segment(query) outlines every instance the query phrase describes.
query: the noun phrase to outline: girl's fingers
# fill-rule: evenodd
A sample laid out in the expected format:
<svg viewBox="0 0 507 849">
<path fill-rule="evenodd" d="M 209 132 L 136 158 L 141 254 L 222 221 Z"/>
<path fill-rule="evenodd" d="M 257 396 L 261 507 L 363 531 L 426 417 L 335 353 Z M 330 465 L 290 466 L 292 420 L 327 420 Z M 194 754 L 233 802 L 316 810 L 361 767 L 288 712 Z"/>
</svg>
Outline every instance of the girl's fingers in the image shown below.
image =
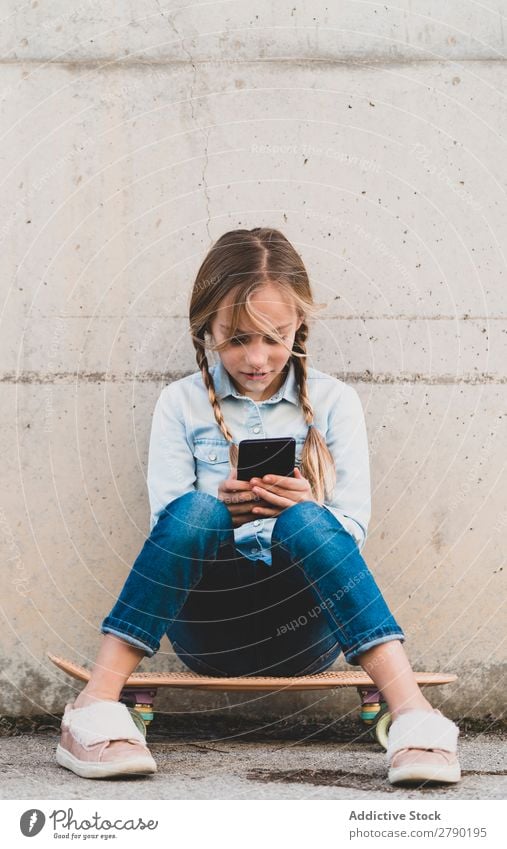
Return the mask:
<svg viewBox="0 0 507 849">
<path fill-rule="evenodd" d="M 232 503 L 231 499 L 234 497 L 235 501 L 240 497 L 246 498 L 250 495 L 252 495 L 251 488 L 249 482 L 239 481 L 232 481 L 229 479 L 221 482 L 218 488 L 218 496 L 227 503 Z"/>
<path fill-rule="evenodd" d="M 295 479 L 288 477 L 269 475 L 269 481 L 252 479 L 252 491 L 262 495 L 271 502 L 286 507 L 306 498 L 313 500 L 311 488 L 308 481 L 302 476 L 297 468 L 293 470 L 300 476 Z M 273 497 L 268 497 L 266 493 Z M 276 500 L 277 495 L 280 500 Z M 259 482 L 254 484 L 255 480 Z"/>
<path fill-rule="evenodd" d="M 277 505 L 281 507 L 285 507 L 290 506 L 295 503 L 292 499 L 283 496 L 261 487 L 255 487 L 253 492 L 255 492 L 265 499 L 268 503 Z"/>
<path fill-rule="evenodd" d="M 282 511 L 273 507 L 272 508 L 262 507 L 257 507 L 252 510 L 253 516 L 260 516 L 269 517 L 278 516 L 280 513 Z"/>
<path fill-rule="evenodd" d="M 262 479 L 254 478 L 250 481 L 256 485 L 279 487 L 289 490 L 303 490 L 306 488 L 307 482 L 300 474 L 298 469 L 296 467 L 293 471 L 298 472 L 299 476 L 294 478 L 288 476 L 270 475 Z"/>
<path fill-rule="evenodd" d="M 233 505 L 247 503 L 256 503 L 261 500 L 259 495 L 253 492 L 245 494 L 225 493 L 220 500 L 224 501 L 228 505 Z"/>
<path fill-rule="evenodd" d="M 238 481 L 230 481 L 229 479 L 222 484 L 222 489 L 227 492 L 231 492 L 250 491 L 250 485 L 248 482 Z"/>
<path fill-rule="evenodd" d="M 255 500 L 251 500 L 239 502 L 229 503 L 225 502 L 227 507 L 232 514 L 240 513 L 241 514 L 250 510 L 255 506 L 269 506 L 269 504 L 261 499 L 260 496 L 256 496 Z"/>
<path fill-rule="evenodd" d="M 252 506 L 252 502 L 246 502 L 244 503 L 227 505 L 232 515 L 242 515 L 251 512 Z"/>
</svg>

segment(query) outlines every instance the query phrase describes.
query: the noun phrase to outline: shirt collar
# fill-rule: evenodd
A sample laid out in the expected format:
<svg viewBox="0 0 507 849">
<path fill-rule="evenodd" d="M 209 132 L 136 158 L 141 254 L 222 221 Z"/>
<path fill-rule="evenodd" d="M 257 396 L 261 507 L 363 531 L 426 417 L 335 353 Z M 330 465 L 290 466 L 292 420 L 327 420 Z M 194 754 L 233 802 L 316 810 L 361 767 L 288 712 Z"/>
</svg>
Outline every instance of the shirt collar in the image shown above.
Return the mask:
<svg viewBox="0 0 507 849">
<path fill-rule="evenodd" d="M 223 365 L 221 360 L 216 364 L 210 368 L 213 378 L 217 399 L 220 400 L 231 395 L 236 398 L 243 400 L 247 397 L 239 393 L 233 385 L 228 372 Z M 273 395 L 261 403 L 275 403 L 283 399 L 292 403 L 297 406 L 299 405 L 299 395 L 296 381 L 294 364 L 291 359 L 289 365 L 289 369 L 284 382 L 278 391 Z"/>
</svg>

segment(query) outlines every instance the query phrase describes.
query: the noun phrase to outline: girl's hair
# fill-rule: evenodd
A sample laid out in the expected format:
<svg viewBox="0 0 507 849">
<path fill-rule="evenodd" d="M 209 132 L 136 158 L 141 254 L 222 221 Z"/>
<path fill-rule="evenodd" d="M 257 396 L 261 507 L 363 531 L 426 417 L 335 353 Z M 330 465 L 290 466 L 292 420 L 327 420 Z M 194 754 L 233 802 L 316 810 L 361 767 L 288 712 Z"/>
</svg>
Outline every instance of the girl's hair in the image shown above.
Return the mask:
<svg viewBox="0 0 507 849">
<path fill-rule="evenodd" d="M 237 468 L 238 449 L 224 419 L 216 393 L 205 350 L 220 351 L 227 346 L 245 314 L 266 335 L 285 345 L 279 333 L 263 320 L 251 303 L 252 293 L 267 283 L 276 283 L 286 293 L 290 295 L 302 322 L 296 333 L 292 350 L 287 349 L 294 364 L 300 404 L 309 427 L 302 451 L 301 474 L 309 481 L 316 501 L 322 503 L 325 498 L 330 498 L 336 482 L 334 461 L 323 436 L 313 425 L 314 411 L 309 400 L 307 386 L 307 353 L 308 319 L 314 316 L 323 305 L 314 303 L 307 272 L 301 258 L 291 244 L 279 230 L 268 228 L 256 228 L 249 230 L 240 229 L 228 232 L 221 236 L 209 251 L 198 271 L 191 295 L 189 311 L 190 332 L 196 352 L 196 358 L 218 426 L 230 445 L 230 464 Z M 233 289 L 234 297 L 229 338 L 220 344 L 212 344 L 209 338 L 211 323 L 221 302 Z"/>
</svg>

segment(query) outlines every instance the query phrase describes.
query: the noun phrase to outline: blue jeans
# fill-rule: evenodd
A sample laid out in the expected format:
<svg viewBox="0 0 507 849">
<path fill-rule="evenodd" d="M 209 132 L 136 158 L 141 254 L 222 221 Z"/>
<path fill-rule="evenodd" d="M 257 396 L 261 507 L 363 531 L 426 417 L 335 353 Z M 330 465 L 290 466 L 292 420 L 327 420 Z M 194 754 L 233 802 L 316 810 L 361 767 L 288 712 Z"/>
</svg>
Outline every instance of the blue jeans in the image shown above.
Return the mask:
<svg viewBox="0 0 507 849">
<path fill-rule="evenodd" d="M 227 676 L 248 675 L 300 675 L 320 672 L 329 667 L 343 650 L 346 662 L 358 666 L 358 656 L 371 647 L 392 640 L 405 640 L 405 634 L 394 619 L 352 536 L 328 509 L 314 502 L 304 501 L 284 510 L 275 521 L 272 537 L 272 566 L 243 557 L 235 547 L 231 514 L 223 502 L 209 494 L 195 490 L 177 498 L 165 507 L 133 566 L 114 607 L 102 623 L 101 629 L 143 649 L 149 657 L 159 649 L 162 636 L 167 634 L 175 652 L 188 668 L 202 674 Z"/>
</svg>

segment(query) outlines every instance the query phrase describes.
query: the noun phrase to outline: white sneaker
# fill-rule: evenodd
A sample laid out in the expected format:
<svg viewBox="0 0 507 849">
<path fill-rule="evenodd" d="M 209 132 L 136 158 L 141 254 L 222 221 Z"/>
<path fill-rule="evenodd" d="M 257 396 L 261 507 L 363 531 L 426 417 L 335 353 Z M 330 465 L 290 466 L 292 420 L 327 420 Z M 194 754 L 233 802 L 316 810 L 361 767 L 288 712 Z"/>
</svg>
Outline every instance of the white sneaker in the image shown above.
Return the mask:
<svg viewBox="0 0 507 849">
<path fill-rule="evenodd" d="M 61 726 L 61 739 L 56 751 L 56 759 L 58 764 L 85 778 L 107 778 L 122 775 L 142 775 L 156 772 L 157 766 L 146 744 L 144 737 L 135 724 L 126 706 L 119 702 L 102 700 L 81 708 L 74 708 L 72 703 L 66 704 Z"/>
<path fill-rule="evenodd" d="M 437 709 L 430 711 L 415 709 L 400 714 L 393 722 L 388 733 L 388 747 L 386 753 L 386 758 L 389 765 L 388 778 L 391 784 L 408 782 L 413 783 L 427 781 L 446 783 L 457 783 L 461 777 L 460 767 L 456 752 L 459 729 L 457 725 L 447 718 Z"/>
</svg>

